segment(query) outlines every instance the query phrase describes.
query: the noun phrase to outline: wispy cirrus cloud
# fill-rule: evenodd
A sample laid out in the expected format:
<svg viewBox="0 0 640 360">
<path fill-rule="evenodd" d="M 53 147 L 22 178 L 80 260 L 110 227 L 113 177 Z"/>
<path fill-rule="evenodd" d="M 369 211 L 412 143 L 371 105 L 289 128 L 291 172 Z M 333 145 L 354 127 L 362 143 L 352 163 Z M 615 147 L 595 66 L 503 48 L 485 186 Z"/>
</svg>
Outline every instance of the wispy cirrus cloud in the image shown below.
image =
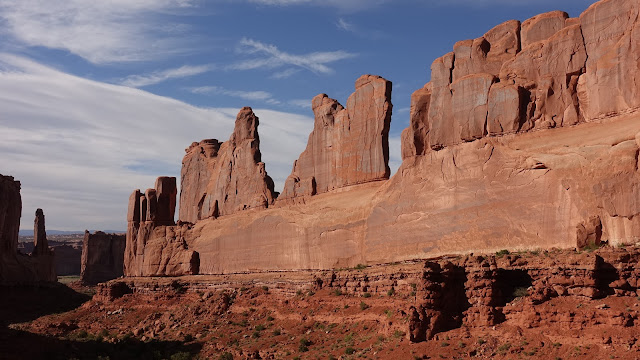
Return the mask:
<svg viewBox="0 0 640 360">
<path fill-rule="evenodd" d="M 347 22 L 345 19 L 341 18 L 340 17 L 336 23 L 336 25 L 339 29 L 352 32 L 355 30 L 355 26 L 351 23 Z"/>
<path fill-rule="evenodd" d="M 231 90 L 218 86 L 202 86 L 200 87 L 195 87 L 187 88 L 188 91 L 195 94 L 199 94 L 224 95 L 239 98 L 246 100 L 255 101 L 262 101 L 269 104 L 275 105 L 280 103 L 280 101 L 276 100 L 270 92 L 264 91 L 253 91 Z"/>
<path fill-rule="evenodd" d="M 163 18 L 165 15 L 179 13 L 193 6 L 193 0 L 120 0 L 98 1 L 76 0 L 0 0 L 0 33 L 21 45 L 42 47 L 65 50 L 95 64 L 148 60 L 152 58 L 164 57 L 185 51 L 186 40 L 182 35 L 188 25 L 172 23 Z"/>
<path fill-rule="evenodd" d="M 215 69 L 213 65 L 202 65 L 194 66 L 186 65 L 182 67 L 153 72 L 145 75 L 132 75 L 127 77 L 119 82 L 122 85 L 132 87 L 142 87 L 156 84 L 173 79 L 189 77 L 201 74 Z"/>
<path fill-rule="evenodd" d="M 279 50 L 275 45 L 267 44 L 252 39 L 244 38 L 240 41 L 238 49 L 240 53 L 259 56 L 252 59 L 244 60 L 240 61 L 226 67 L 232 70 L 248 70 L 264 68 L 272 69 L 284 66 L 291 66 L 308 70 L 315 73 L 322 74 L 330 74 L 335 71 L 327 65 L 338 61 L 353 58 L 356 54 L 341 50 L 325 52 L 316 52 L 298 55 Z"/>
<path fill-rule="evenodd" d="M 361 38 L 372 40 L 378 40 L 390 37 L 382 31 L 378 30 L 372 30 L 364 29 L 360 27 L 355 24 L 348 21 L 343 18 L 339 18 L 336 23 L 336 27 L 341 30 L 351 33 Z"/>
<path fill-rule="evenodd" d="M 285 79 L 290 77 L 300 72 L 302 70 L 293 68 L 290 68 L 279 72 L 277 72 L 271 75 L 270 78 L 275 79 Z"/>
</svg>

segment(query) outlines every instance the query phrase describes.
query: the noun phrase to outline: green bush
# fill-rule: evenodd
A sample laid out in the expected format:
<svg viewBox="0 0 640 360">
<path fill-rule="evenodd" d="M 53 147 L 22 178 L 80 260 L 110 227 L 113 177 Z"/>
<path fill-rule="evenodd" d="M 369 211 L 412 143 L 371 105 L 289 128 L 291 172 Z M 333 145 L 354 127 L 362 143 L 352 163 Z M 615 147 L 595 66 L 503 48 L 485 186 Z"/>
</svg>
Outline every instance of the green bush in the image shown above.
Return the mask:
<svg viewBox="0 0 640 360">
<path fill-rule="evenodd" d="M 347 347 L 345 350 L 345 354 L 350 355 L 351 355 L 355 353 L 355 349 L 351 347 Z"/>
<path fill-rule="evenodd" d="M 232 354 L 228 352 L 225 352 L 220 355 L 219 360 L 233 360 L 233 356 Z"/>
<path fill-rule="evenodd" d="M 370 306 L 363 302 L 360 303 L 360 308 L 361 310 L 365 310 L 369 308 Z"/>
<path fill-rule="evenodd" d="M 501 250 L 497 252 L 496 251 L 496 256 L 498 257 L 502 257 L 502 256 L 510 254 L 509 250 L 504 249 L 502 250 Z"/>
</svg>

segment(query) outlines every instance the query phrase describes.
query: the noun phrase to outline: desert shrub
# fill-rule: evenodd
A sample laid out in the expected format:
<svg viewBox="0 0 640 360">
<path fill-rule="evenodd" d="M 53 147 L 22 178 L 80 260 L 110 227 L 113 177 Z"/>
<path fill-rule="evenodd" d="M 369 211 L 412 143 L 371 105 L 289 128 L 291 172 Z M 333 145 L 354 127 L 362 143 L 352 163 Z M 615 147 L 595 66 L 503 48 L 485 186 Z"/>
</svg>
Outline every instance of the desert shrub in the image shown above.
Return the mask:
<svg viewBox="0 0 640 360">
<path fill-rule="evenodd" d="M 395 290 L 396 289 L 392 288 L 391 289 L 387 291 L 387 295 L 390 297 L 394 295 L 395 294 Z"/>
<path fill-rule="evenodd" d="M 370 298 L 372 296 L 369 292 L 365 292 L 363 295 L 364 298 Z"/>
<path fill-rule="evenodd" d="M 280 329 L 276 329 L 273 331 L 273 335 L 276 336 L 277 336 L 281 335 L 281 331 Z"/>
<path fill-rule="evenodd" d="M 232 354 L 228 352 L 225 352 L 220 355 L 219 360 L 233 360 L 233 356 Z"/>
<path fill-rule="evenodd" d="M 362 270 L 367 268 L 367 265 L 361 264 L 357 264 L 359 265 L 356 265 L 354 269 L 358 270 Z"/>
<path fill-rule="evenodd" d="M 355 349 L 351 347 L 347 347 L 345 350 L 345 354 L 350 355 L 351 355 L 355 353 Z"/>
<path fill-rule="evenodd" d="M 497 252 L 496 251 L 496 256 L 498 257 L 502 257 L 502 256 L 510 254 L 509 250 L 504 249 L 502 250 L 501 250 Z"/>
<path fill-rule="evenodd" d="M 177 353 L 173 353 L 175 354 L 171 355 L 170 360 L 188 360 L 192 359 L 192 355 L 188 352 L 179 352 Z"/>
<path fill-rule="evenodd" d="M 361 302 L 360 304 L 360 308 L 361 310 L 365 310 L 369 308 L 370 306 L 365 303 L 366 302 Z"/>
<path fill-rule="evenodd" d="M 518 298 L 527 296 L 529 295 L 528 290 L 526 287 L 518 287 L 514 289 L 513 294 L 512 294 L 514 298 Z"/>
</svg>

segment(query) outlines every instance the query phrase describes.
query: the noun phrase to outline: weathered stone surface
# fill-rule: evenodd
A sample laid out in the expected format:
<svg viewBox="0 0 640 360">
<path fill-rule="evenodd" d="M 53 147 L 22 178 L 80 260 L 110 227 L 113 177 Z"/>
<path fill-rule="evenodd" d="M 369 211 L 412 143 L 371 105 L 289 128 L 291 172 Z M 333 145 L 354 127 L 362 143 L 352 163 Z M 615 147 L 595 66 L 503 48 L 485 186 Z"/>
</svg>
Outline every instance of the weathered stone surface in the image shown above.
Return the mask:
<svg viewBox="0 0 640 360">
<path fill-rule="evenodd" d="M 53 282 L 57 280 L 55 269 L 53 252 L 48 248 L 44 224 L 44 216 L 42 210 L 38 209 L 34 223 L 34 249 L 31 256 L 26 255 L 18 252 L 18 238 L 22 205 L 20 191 L 20 183 L 12 177 L 0 175 L 0 285 L 25 284 L 40 282 Z"/>
<path fill-rule="evenodd" d="M 312 101 L 312 106 L 315 116 L 314 130 L 309 137 L 307 147 L 294 164 L 292 173 L 286 181 L 284 189 L 279 199 L 287 199 L 318 194 L 344 187 L 388 178 L 390 174 L 388 146 L 388 134 L 390 125 L 392 108 L 391 99 L 391 83 L 378 76 L 364 75 L 355 82 L 356 91 L 348 98 L 346 110 L 335 100 L 324 94 L 317 95 Z"/>
<path fill-rule="evenodd" d="M 187 150 L 182 163 L 180 205 L 179 219 L 184 222 L 194 223 L 201 219 L 222 216 L 249 209 L 265 208 L 272 204 L 275 197 L 273 180 L 267 175 L 264 163 L 261 162 L 260 143 L 258 132 L 259 119 L 248 106 L 240 110 L 236 119 L 234 131 L 228 142 L 220 143 L 214 139 L 192 144 Z"/>
<path fill-rule="evenodd" d="M 344 189 L 338 194 L 327 193 L 311 197 L 301 204 L 280 207 L 203 222 L 184 234 L 188 247 L 200 253 L 200 273 L 209 274 L 258 270 L 298 269 L 323 269 L 355 266 L 364 263 L 383 263 L 455 253 L 494 252 L 502 249 L 571 248 L 576 247 L 576 225 L 597 214 L 602 220 L 602 240 L 613 244 L 640 241 L 640 216 L 620 217 L 603 207 L 604 199 L 625 199 L 632 196 L 627 192 L 617 193 L 596 187 L 610 179 L 629 184 L 638 179 L 635 134 L 640 132 L 639 116 L 631 115 L 613 121 L 582 124 L 574 127 L 526 133 L 508 137 L 489 137 L 416 157 L 402 165 L 397 174 L 390 181 L 365 184 Z M 629 205 L 629 211 L 640 213 Z"/>
<path fill-rule="evenodd" d="M 482 37 L 472 40 L 467 40 L 459 42 L 454 45 L 455 65 L 453 68 L 451 82 L 454 82 L 464 77 L 472 74 L 487 73 L 497 77 L 504 62 L 514 57 L 520 49 L 520 22 L 515 20 L 511 20 L 497 26 L 490 30 Z"/>
<path fill-rule="evenodd" d="M 156 180 L 156 188 L 147 190 L 144 195 L 139 190 L 135 190 L 130 197 L 127 217 L 128 221 L 123 264 L 125 276 L 174 276 L 198 274 L 199 270 L 199 260 L 198 253 L 190 249 L 184 240 L 183 233 L 189 226 L 174 227 L 173 216 L 176 204 L 176 197 L 175 178 L 161 177 Z M 101 281 L 104 276 L 117 273 L 119 268 L 119 240 L 106 235 L 98 238 L 109 237 L 110 241 L 96 241 L 96 254 L 86 253 L 87 269 L 94 255 L 96 269 L 90 269 L 87 277 L 89 282 Z"/>
<path fill-rule="evenodd" d="M 638 60 L 640 56 L 640 2 L 633 0 L 602 0 L 592 5 L 580 15 L 580 20 L 588 57 L 585 75 L 580 78 L 579 92 L 580 96 L 580 105 L 585 116 L 588 120 L 604 116 L 612 115 L 640 107 L 640 64 Z"/>
<path fill-rule="evenodd" d="M 85 235 L 83 241 L 81 271 L 80 276 L 83 283 L 93 285 L 123 276 L 125 246 L 126 248 L 126 236 L 123 234 L 109 234 L 99 231 L 92 234 L 85 230 Z"/>
<path fill-rule="evenodd" d="M 452 107 L 453 119 L 456 120 L 460 129 L 460 136 L 463 141 L 470 141 L 484 137 L 486 133 L 486 129 L 488 106 L 488 97 L 490 88 L 496 79 L 492 74 L 481 73 L 466 76 L 457 80 L 451 85 L 452 97 Z"/>
<path fill-rule="evenodd" d="M 411 98 L 410 121 L 410 126 L 402 132 L 402 159 L 404 159 L 418 155 L 424 155 L 429 149 L 426 140 L 428 139 L 429 127 L 428 117 L 431 98 L 431 84 L 429 83 L 424 87 L 414 92 Z"/>
<path fill-rule="evenodd" d="M 529 45 L 538 41 L 546 40 L 567 25 L 567 20 L 569 17 L 567 13 L 562 11 L 554 11 L 537 15 L 523 22 L 521 26 L 521 44 L 523 49 Z"/>
<path fill-rule="evenodd" d="M 500 81 L 525 88 L 531 93 L 529 117 L 525 120 L 524 129 L 558 127 L 577 124 L 581 119 L 580 111 L 578 107 L 577 90 L 578 78 L 584 70 L 587 57 L 579 24 L 562 29 L 546 40 L 537 42 L 523 49 L 515 58 L 504 64 L 500 74 Z"/>
<path fill-rule="evenodd" d="M 529 100 L 526 90 L 518 86 L 501 83 L 497 83 L 492 86 L 489 93 L 488 102 L 487 127 L 487 131 L 489 135 L 495 135 L 515 133 L 519 130 L 522 121 L 525 117 L 526 104 Z"/>
</svg>

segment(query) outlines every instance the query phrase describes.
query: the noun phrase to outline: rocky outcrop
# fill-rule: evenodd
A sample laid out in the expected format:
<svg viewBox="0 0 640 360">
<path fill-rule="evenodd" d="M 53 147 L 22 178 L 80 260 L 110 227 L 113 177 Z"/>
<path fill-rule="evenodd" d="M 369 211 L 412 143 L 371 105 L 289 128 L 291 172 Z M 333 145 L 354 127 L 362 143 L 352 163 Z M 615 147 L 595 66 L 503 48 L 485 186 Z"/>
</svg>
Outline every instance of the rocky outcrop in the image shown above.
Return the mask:
<svg viewBox="0 0 640 360">
<path fill-rule="evenodd" d="M 425 144 L 434 150 L 487 137 L 543 129 L 563 127 L 631 111 L 640 107 L 640 98 L 636 80 L 640 71 L 637 59 L 640 55 L 638 10 L 640 6 L 635 1 L 621 0 L 606 0 L 594 4 L 578 18 L 569 18 L 566 13 L 558 11 L 538 15 L 523 22 L 509 21 L 492 29 L 482 37 L 456 43 L 453 51 L 434 61 L 431 67 L 431 82 L 425 87 L 432 89 L 429 104 L 425 104 L 424 89 L 418 90 L 412 99 L 412 108 L 427 109 L 427 115 L 420 111 L 412 112 L 410 129 L 403 138 L 403 157 L 422 155 Z"/>
<path fill-rule="evenodd" d="M 364 75 L 356 81 L 355 87 L 356 91 L 348 98 L 346 109 L 335 100 L 322 93 L 312 99 L 312 107 L 315 117 L 314 128 L 309 137 L 307 147 L 294 164 L 292 173 L 287 179 L 282 193 L 279 198 L 281 200 L 324 193 L 337 188 L 379 180 L 388 179 L 390 172 L 388 164 L 389 157 L 388 136 L 392 112 L 391 95 L 391 82 L 378 76 Z"/>
<path fill-rule="evenodd" d="M 128 225 L 124 255 L 124 275 L 129 276 L 175 276 L 195 274 L 199 273 L 199 257 L 197 252 L 190 250 L 182 234 L 188 228 L 187 224 L 180 227 L 173 227 L 177 192 L 175 177 L 159 177 L 156 181 L 155 188 L 147 190 L 143 195 L 140 190 L 135 190 L 130 197 L 127 218 Z"/>
<path fill-rule="evenodd" d="M 261 160 L 260 143 L 258 132 L 259 119 L 248 106 L 238 112 L 233 133 L 228 142 L 222 143 L 215 139 L 204 140 L 199 143 L 194 143 L 188 148 L 182 163 L 179 219 L 184 222 L 193 223 L 199 220 L 232 214 L 242 210 L 266 208 L 274 202 L 275 196 L 273 180 L 266 174 L 265 165 Z"/>
<path fill-rule="evenodd" d="M 34 222 L 34 250 L 30 256 L 18 252 L 18 237 L 22 207 L 20 192 L 20 183 L 9 176 L 0 175 L 0 285 L 26 284 L 40 282 L 55 282 L 57 279 L 54 264 L 54 254 L 49 248 L 47 243 L 44 220 L 44 215 L 41 209 L 37 210 Z"/>
<path fill-rule="evenodd" d="M 592 119 L 604 116 L 609 116 L 640 107 L 640 89 L 637 85 L 640 81 L 640 65 L 638 61 L 640 54 L 640 4 L 633 0 L 602 0 L 592 5 L 580 15 L 580 25 L 588 58 L 584 75 L 580 77 L 578 84 L 578 95 L 580 107 L 586 119 Z"/>
<path fill-rule="evenodd" d="M 184 239 L 185 246 L 199 254 L 201 274 L 279 270 L 326 269 L 427 258 L 443 255 L 494 252 L 501 249 L 520 250 L 593 247 L 599 243 L 619 244 L 640 242 L 640 174 L 638 170 L 640 147 L 640 115 L 629 103 L 615 112 L 592 117 L 580 84 L 590 75 L 590 47 L 583 29 L 585 16 L 594 12 L 595 23 L 611 21 L 617 25 L 625 17 L 606 6 L 615 2 L 630 15 L 640 4 L 619 0 L 606 0 L 589 8 L 581 18 L 567 19 L 564 13 L 543 14 L 522 23 L 511 21 L 494 28 L 478 39 L 456 43 L 453 51 L 433 62 L 431 82 L 412 96 L 411 125 L 403 134 L 403 163 L 395 176 L 387 181 L 374 181 L 386 174 L 384 126 L 390 107 L 387 81 L 370 75 L 359 79 L 346 109 L 325 95 L 314 97 L 315 124 L 306 149 L 296 163 L 277 205 L 260 211 L 246 211 L 157 231 L 147 230 L 137 252 L 144 247 L 159 254 L 165 249 L 173 255 L 172 235 Z M 474 322 L 490 323 L 499 317 L 487 310 L 490 304 L 481 304 L 474 312 Z M 224 144 L 209 142 L 194 147 L 196 153 L 219 154 Z M 208 214 L 216 214 L 216 202 L 201 201 Z M 622 41 L 618 54 L 625 54 L 634 47 Z M 622 87 L 635 76 L 636 71 L 619 80 Z M 203 168 L 201 162 L 189 160 L 195 170 Z M 483 282 L 490 271 L 471 281 Z M 197 196 L 189 198 L 188 203 L 200 202 Z M 629 22 L 627 30 L 633 32 L 635 22 Z M 432 316 L 417 309 L 418 316 Z"/>
<path fill-rule="evenodd" d="M 80 275 L 82 283 L 91 285 L 117 278 L 123 276 L 124 262 L 124 256 L 126 245 L 126 236 L 123 234 L 109 234 L 99 231 L 92 234 L 86 230 L 83 241 L 81 271 Z"/>
</svg>

